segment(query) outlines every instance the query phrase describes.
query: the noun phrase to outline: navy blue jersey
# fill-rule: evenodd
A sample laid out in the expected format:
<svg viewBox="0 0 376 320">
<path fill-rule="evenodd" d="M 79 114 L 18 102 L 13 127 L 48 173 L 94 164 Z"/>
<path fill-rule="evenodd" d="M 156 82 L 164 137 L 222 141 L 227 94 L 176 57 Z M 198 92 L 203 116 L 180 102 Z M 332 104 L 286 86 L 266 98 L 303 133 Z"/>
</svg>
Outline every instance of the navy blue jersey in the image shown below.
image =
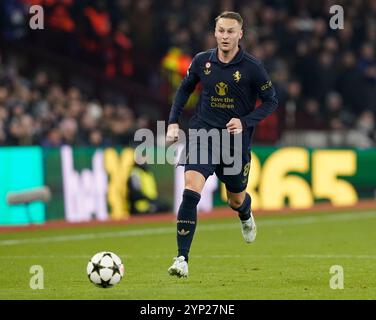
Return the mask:
<svg viewBox="0 0 376 320">
<path fill-rule="evenodd" d="M 205 52 L 201 52 L 194 57 L 185 77 L 177 91 L 172 107 L 169 118 L 169 124 L 178 122 L 179 117 L 190 95 L 194 90 L 198 83 L 202 82 L 202 90 L 196 110 L 196 117 L 214 128 L 226 128 L 226 124 L 233 118 L 240 118 L 244 129 L 252 129 L 255 125 L 266 117 L 276 109 L 278 104 L 275 91 L 267 73 L 262 63 L 254 57 L 247 53 L 240 47 L 240 49 L 232 61 L 225 63 L 220 62 L 217 55 L 217 49 L 211 49 Z M 261 99 L 262 103 L 259 107 L 255 109 L 255 104 L 258 97 Z"/>
</svg>

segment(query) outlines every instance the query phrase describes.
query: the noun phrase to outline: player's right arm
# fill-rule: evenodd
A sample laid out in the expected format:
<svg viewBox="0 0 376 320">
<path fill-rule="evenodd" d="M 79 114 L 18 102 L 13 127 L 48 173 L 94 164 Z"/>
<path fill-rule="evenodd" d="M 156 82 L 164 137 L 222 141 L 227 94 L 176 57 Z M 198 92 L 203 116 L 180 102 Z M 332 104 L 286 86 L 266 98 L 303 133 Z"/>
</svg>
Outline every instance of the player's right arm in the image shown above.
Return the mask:
<svg viewBox="0 0 376 320">
<path fill-rule="evenodd" d="M 170 142 L 176 141 L 178 138 L 178 134 L 179 128 L 178 121 L 184 107 L 195 88 L 197 84 L 200 80 L 198 72 L 198 68 L 197 55 L 193 59 L 186 75 L 182 81 L 176 93 L 169 116 L 167 133 L 166 140 Z"/>
</svg>

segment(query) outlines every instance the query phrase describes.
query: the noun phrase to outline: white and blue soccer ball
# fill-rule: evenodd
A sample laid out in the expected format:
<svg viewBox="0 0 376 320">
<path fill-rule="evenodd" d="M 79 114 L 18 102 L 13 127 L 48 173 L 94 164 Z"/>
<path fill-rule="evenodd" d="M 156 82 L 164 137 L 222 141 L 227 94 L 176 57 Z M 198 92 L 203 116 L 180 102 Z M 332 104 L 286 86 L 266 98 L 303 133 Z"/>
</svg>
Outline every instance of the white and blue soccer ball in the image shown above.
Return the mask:
<svg viewBox="0 0 376 320">
<path fill-rule="evenodd" d="M 88 263 L 87 268 L 87 274 L 90 281 L 96 286 L 104 288 L 108 288 L 113 286 L 120 282 L 124 274 L 124 266 L 121 260 L 117 255 L 112 252 L 104 251 L 96 254 L 92 257 Z"/>
</svg>

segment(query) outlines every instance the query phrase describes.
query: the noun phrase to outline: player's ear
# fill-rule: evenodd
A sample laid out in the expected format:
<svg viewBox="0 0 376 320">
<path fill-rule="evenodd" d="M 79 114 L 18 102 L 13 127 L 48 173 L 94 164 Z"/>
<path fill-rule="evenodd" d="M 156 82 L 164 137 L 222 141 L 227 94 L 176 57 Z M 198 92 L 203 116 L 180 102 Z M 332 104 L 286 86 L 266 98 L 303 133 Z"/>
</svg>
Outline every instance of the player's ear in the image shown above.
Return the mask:
<svg viewBox="0 0 376 320">
<path fill-rule="evenodd" d="M 238 39 L 242 39 L 243 35 L 243 29 L 241 29 L 240 34 L 240 38 Z"/>
</svg>

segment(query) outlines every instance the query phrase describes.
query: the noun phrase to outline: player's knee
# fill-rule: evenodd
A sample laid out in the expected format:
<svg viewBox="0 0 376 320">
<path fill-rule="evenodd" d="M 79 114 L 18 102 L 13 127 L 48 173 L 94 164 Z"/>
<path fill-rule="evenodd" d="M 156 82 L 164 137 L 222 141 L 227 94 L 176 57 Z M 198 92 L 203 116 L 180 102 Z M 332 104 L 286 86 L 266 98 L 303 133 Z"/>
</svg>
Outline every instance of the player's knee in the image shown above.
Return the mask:
<svg viewBox="0 0 376 320">
<path fill-rule="evenodd" d="M 188 189 L 196 192 L 201 194 L 201 192 L 205 183 L 205 178 L 194 174 L 186 174 L 185 177 L 185 189 Z"/>
</svg>

